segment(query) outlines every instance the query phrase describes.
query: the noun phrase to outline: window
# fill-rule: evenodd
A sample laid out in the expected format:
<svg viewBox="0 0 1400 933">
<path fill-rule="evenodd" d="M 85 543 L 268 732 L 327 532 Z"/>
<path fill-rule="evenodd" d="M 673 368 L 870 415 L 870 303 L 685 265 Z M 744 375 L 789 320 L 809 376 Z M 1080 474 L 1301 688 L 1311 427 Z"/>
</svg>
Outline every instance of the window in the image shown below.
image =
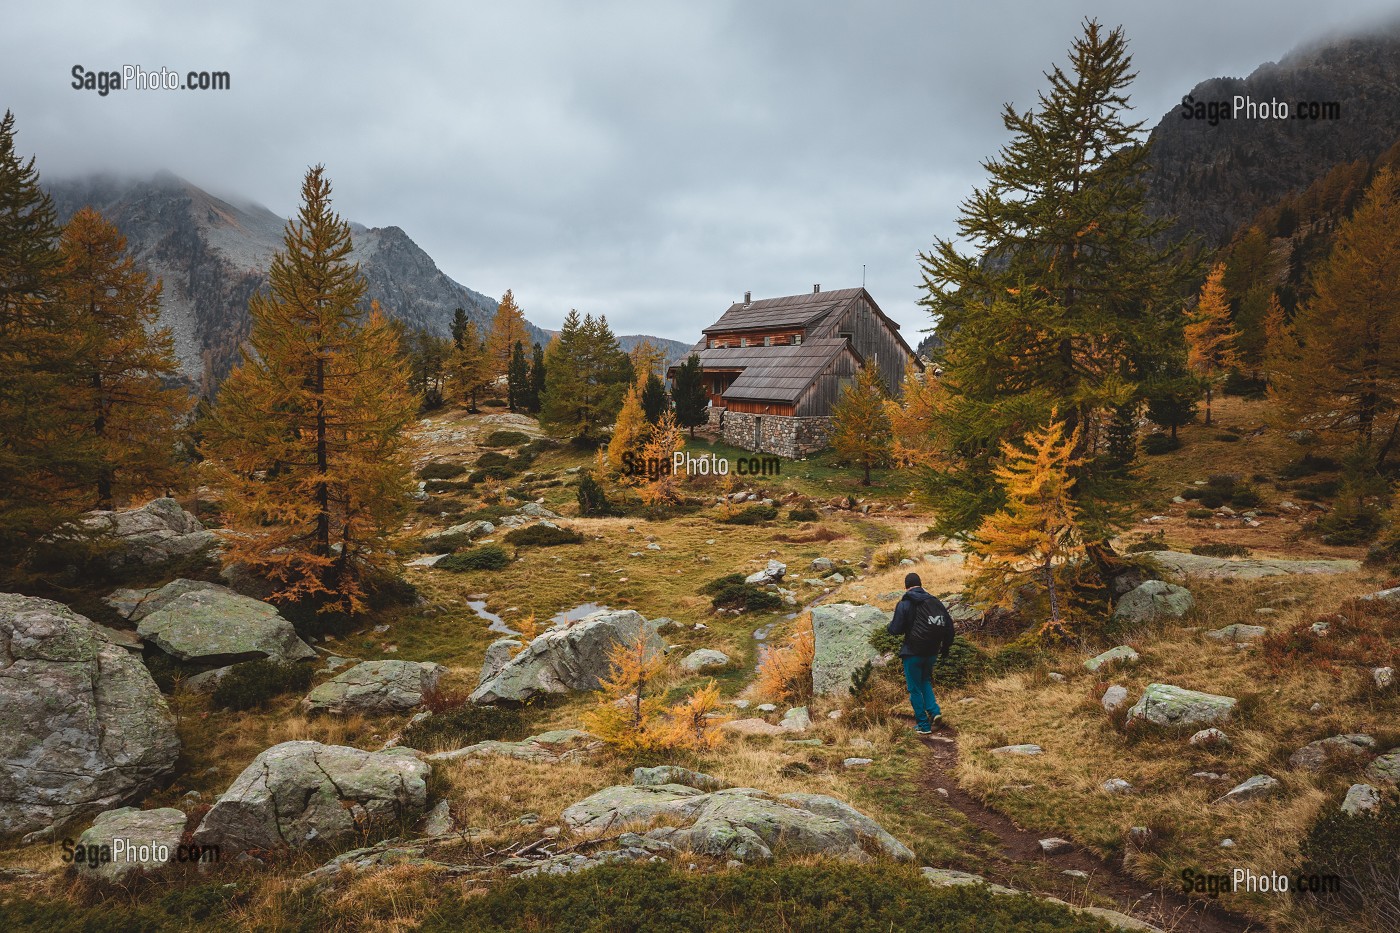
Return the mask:
<svg viewBox="0 0 1400 933">
<path fill-rule="evenodd" d="M 763 344 L 765 347 L 769 347 L 773 345 L 773 338 L 770 336 L 766 336 L 762 339 L 764 340 Z"/>
<path fill-rule="evenodd" d="M 792 338 L 792 344 L 799 346 L 802 344 L 802 334 L 795 334 Z"/>
<path fill-rule="evenodd" d="M 740 340 L 739 346 L 745 348 L 749 346 L 748 337 L 741 337 Z"/>
</svg>

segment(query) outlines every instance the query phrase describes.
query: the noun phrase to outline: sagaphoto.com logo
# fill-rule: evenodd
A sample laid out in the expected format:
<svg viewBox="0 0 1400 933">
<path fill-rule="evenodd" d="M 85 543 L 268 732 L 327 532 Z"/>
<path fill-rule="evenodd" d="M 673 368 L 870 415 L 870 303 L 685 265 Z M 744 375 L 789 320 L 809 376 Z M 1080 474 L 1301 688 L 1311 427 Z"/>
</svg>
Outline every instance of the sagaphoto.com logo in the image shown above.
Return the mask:
<svg viewBox="0 0 1400 933">
<path fill-rule="evenodd" d="M 231 77 L 229 71 L 192 70 L 183 72 L 165 67 L 148 70 L 139 65 L 124 65 L 119 69 L 89 71 L 83 64 L 74 64 L 71 70 L 71 87 L 76 90 L 94 92 L 104 97 L 113 91 L 132 90 L 159 90 L 190 91 L 231 90 Z"/>
</svg>

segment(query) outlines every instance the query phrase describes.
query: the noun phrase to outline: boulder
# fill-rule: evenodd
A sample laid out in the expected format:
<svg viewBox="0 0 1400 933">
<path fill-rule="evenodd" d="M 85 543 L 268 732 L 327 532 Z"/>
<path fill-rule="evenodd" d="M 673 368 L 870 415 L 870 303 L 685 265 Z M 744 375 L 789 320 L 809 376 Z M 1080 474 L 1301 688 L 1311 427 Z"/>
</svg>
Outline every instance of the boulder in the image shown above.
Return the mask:
<svg viewBox="0 0 1400 933">
<path fill-rule="evenodd" d="M 292 625 L 270 604 L 238 594 L 224 587 L 188 590 L 142 618 L 138 626 L 139 635 L 176 659 L 215 665 L 226 665 L 255 659 L 298 660 L 318 657 L 315 652 L 298 637 Z"/>
<path fill-rule="evenodd" d="M 1354 572 L 1360 569 L 1361 561 L 1349 559 L 1331 559 L 1297 560 L 1267 558 L 1243 559 L 1217 558 L 1171 551 L 1158 551 L 1151 554 L 1153 560 L 1163 571 L 1189 577 L 1221 579 L 1247 579 L 1290 574 L 1330 574 Z"/>
<path fill-rule="evenodd" d="M 1313 771 L 1319 771 L 1330 763 L 1358 763 L 1367 757 L 1370 749 L 1374 748 L 1376 742 L 1371 736 L 1362 734 L 1342 734 L 1314 741 L 1300 748 L 1289 757 L 1289 768 Z"/>
<path fill-rule="evenodd" d="M 1260 639 L 1268 633 L 1268 629 L 1263 626 L 1237 623 L 1233 623 L 1206 633 L 1206 637 L 1219 641 L 1234 642 L 1250 642 Z"/>
<path fill-rule="evenodd" d="M 1189 739 L 1190 746 L 1213 748 L 1228 748 L 1231 743 L 1226 733 L 1217 728 L 1212 727 L 1195 732 Z"/>
<path fill-rule="evenodd" d="M 1047 856 L 1053 856 L 1063 854 L 1072 851 L 1074 847 L 1073 843 L 1061 837 L 1050 837 L 1038 840 L 1041 853 Z"/>
<path fill-rule="evenodd" d="M 90 852 L 106 847 L 111 860 L 75 863 L 75 868 L 80 875 L 112 884 L 123 884 L 138 872 L 155 872 L 174 860 L 184 832 L 186 817 L 182 811 L 170 807 L 144 811 L 131 806 L 100 813 L 90 828 L 83 832 L 77 841 L 77 851 Z"/>
<path fill-rule="evenodd" d="M 470 698 L 473 703 L 490 703 L 500 701 L 523 702 L 538 694 L 559 694 L 573 691 L 597 689 L 610 668 L 609 653 L 615 644 L 633 645 L 644 639 L 648 652 L 664 652 L 668 646 L 657 633 L 654 625 L 633 610 L 601 610 L 587 616 L 565 629 L 551 629 L 534 638 L 523 651 L 511 658 L 491 677 L 481 682 Z"/>
<path fill-rule="evenodd" d="M 229 665 L 224 667 L 202 672 L 185 678 L 179 682 L 179 689 L 184 692 L 200 695 L 208 695 L 213 693 L 225 677 L 240 665 Z"/>
<path fill-rule="evenodd" d="M 1363 813 L 1373 813 L 1378 811 L 1380 806 L 1380 794 L 1377 788 L 1368 784 L 1352 784 L 1339 808 L 1342 812 L 1354 816 Z"/>
<path fill-rule="evenodd" d="M 1373 682 L 1377 689 L 1382 690 L 1387 690 L 1394 686 L 1396 682 L 1396 673 L 1394 667 L 1377 667 L 1372 670 L 1372 676 Z"/>
<path fill-rule="evenodd" d="M 200 522 L 171 498 L 157 498 L 139 507 L 125 510 L 88 512 L 83 521 L 85 526 L 107 536 L 112 547 L 102 555 L 105 562 L 115 568 L 133 565 L 157 565 L 178 557 L 187 557 L 218 544 L 218 536 L 204 528 Z"/>
<path fill-rule="evenodd" d="M 1131 723 L 1142 720 L 1158 726 L 1170 727 L 1187 726 L 1207 726 L 1229 720 L 1237 703 L 1234 698 L 1210 694 L 1159 683 L 1148 684 L 1142 696 L 1129 712 L 1127 722 Z"/>
<path fill-rule="evenodd" d="M 493 642 L 487 647 L 479 677 L 479 685 L 483 684 L 496 677 L 517 652 L 516 649 L 524 648 L 524 643 L 514 638 L 500 638 Z"/>
<path fill-rule="evenodd" d="M 161 783 L 177 762 L 180 746 L 172 714 L 142 661 L 111 640 L 102 629 L 60 603 L 12 594 L 0 594 L 0 757 L 0 841 L 28 836 L 41 839 L 73 822 L 137 799 Z"/>
<path fill-rule="evenodd" d="M 542 733 L 520 741 L 508 741 L 488 740 L 454 750 L 425 755 L 427 761 L 443 761 L 499 756 L 550 764 L 581 759 L 602 746 L 591 735 L 579 729 L 563 729 Z"/>
<path fill-rule="evenodd" d="M 838 820 L 848 826 L 865 842 L 872 845 L 889 858 L 903 862 L 914 861 L 914 853 L 896 839 L 874 820 L 837 798 L 821 794 L 790 793 L 779 796 L 778 800 L 795 805 L 816 814 Z"/>
<path fill-rule="evenodd" d="M 730 661 L 729 656 L 718 650 L 705 648 L 693 651 L 680 662 L 680 666 L 686 671 L 696 673 L 719 669 L 728 665 Z"/>
<path fill-rule="evenodd" d="M 491 522 L 483 520 L 476 520 L 454 525 L 442 530 L 430 533 L 424 536 L 423 543 L 430 546 L 445 539 L 460 536 L 472 539 L 488 536 L 496 531 L 495 527 Z"/>
<path fill-rule="evenodd" d="M 1118 794 L 1131 793 L 1133 789 L 1131 783 L 1121 778 L 1112 778 L 1100 784 L 1100 789 L 1106 793 L 1111 794 Z"/>
<path fill-rule="evenodd" d="M 776 736 L 785 735 L 786 731 L 783 727 L 768 722 L 760 718 L 745 718 L 724 722 L 721 726 L 721 730 L 743 736 Z"/>
<path fill-rule="evenodd" d="M 869 661 L 874 661 L 879 653 L 869 642 L 872 632 L 883 630 L 889 621 L 889 615 L 875 606 L 847 603 L 815 606 L 811 612 L 814 643 L 814 654 L 812 668 L 813 693 L 818 696 L 845 696 L 851 684 L 851 674 Z"/>
<path fill-rule="evenodd" d="M 534 518 L 547 519 L 557 519 L 562 517 L 557 513 L 536 502 L 527 502 L 516 510 L 516 514 Z"/>
<path fill-rule="evenodd" d="M 425 694 L 435 689 L 445 669 L 436 663 L 398 660 L 379 660 L 362 662 L 315 687 L 303 701 L 303 706 L 307 711 L 336 713 L 361 712 L 372 714 L 405 712 L 422 705 Z"/>
<path fill-rule="evenodd" d="M 1246 802 L 1274 795 L 1281 787 L 1280 782 L 1268 775 L 1255 775 L 1235 787 L 1214 802 L 1217 803 L 1237 803 Z"/>
<path fill-rule="evenodd" d="M 835 565 L 831 558 L 819 557 L 811 560 L 810 569 L 816 573 L 824 573 L 829 572 L 834 569 Z"/>
<path fill-rule="evenodd" d="M 1138 653 L 1130 646 L 1120 645 L 1106 651 L 1084 662 L 1084 669 L 1095 672 L 1107 665 L 1118 663 L 1129 664 L 1137 661 L 1139 657 Z"/>
<path fill-rule="evenodd" d="M 731 785 L 719 778 L 673 765 L 666 765 L 655 767 L 638 767 L 634 769 L 632 783 L 636 786 L 659 786 L 669 784 L 674 784 L 692 787 L 706 792 L 729 788 Z"/>
<path fill-rule="evenodd" d="M 770 559 L 764 569 L 745 578 L 745 583 L 759 585 L 775 584 L 782 580 L 786 573 L 786 565 L 776 560 Z"/>
<path fill-rule="evenodd" d="M 1379 756 L 1368 765 L 1365 771 L 1366 776 L 1376 783 L 1395 787 L 1400 786 L 1400 747 L 1396 747 Z"/>
<path fill-rule="evenodd" d="M 804 732 L 811 727 L 812 722 L 807 706 L 802 706 L 789 709 L 783 717 L 780 723 L 780 729 L 791 732 Z"/>
<path fill-rule="evenodd" d="M 1101 699 L 1101 704 L 1105 711 L 1111 713 L 1116 711 L 1126 704 L 1129 696 L 1126 687 L 1117 684 L 1107 687 Z"/>
<path fill-rule="evenodd" d="M 1137 625 L 1179 620 L 1192 611 L 1195 605 L 1194 597 L 1186 588 L 1159 580 L 1147 580 L 1129 591 L 1119 600 L 1112 615 L 1113 621 L 1121 625 Z"/>
<path fill-rule="evenodd" d="M 1018 744 L 999 747 L 991 750 L 991 754 L 1002 755 L 1027 756 L 1035 756 L 1043 753 L 1042 747 L 1037 744 Z"/>
<path fill-rule="evenodd" d="M 175 599 L 189 592 L 204 591 L 232 592 L 225 587 L 210 582 L 180 578 L 160 587 L 140 589 L 118 589 L 102 600 L 129 622 L 138 622 L 151 613 L 163 608 Z"/>
<path fill-rule="evenodd" d="M 619 829 L 630 824 L 648 824 L 661 818 L 694 819 L 708 795 L 702 790 L 681 784 L 641 785 L 633 784 L 607 787 L 568 807 L 561 814 L 561 821 L 571 829 L 585 833 L 598 834 Z"/>
<path fill-rule="evenodd" d="M 989 882 L 985 877 L 980 875 L 951 869 L 942 869 L 925 867 L 920 870 L 924 878 L 935 887 L 959 887 L 977 885 L 984 885 L 990 893 L 1005 895 L 1018 895 L 1024 893 L 1017 889 Z"/>
<path fill-rule="evenodd" d="M 421 817 L 426 809 L 429 766 L 408 750 L 373 752 L 310 741 L 292 741 L 279 744 L 260 753 L 209 810 L 193 836 L 195 844 L 219 844 L 224 857 L 247 850 L 297 849 L 308 845 L 343 846 L 392 836 Z"/>
</svg>

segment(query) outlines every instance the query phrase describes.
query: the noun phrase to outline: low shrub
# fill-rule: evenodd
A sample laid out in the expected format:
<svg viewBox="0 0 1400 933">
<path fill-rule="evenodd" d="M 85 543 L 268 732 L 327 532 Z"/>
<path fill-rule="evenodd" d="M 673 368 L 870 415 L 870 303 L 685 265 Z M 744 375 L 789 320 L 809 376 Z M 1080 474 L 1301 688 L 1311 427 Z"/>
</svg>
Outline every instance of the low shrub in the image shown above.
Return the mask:
<svg viewBox="0 0 1400 933">
<path fill-rule="evenodd" d="M 1279 471 L 1279 477 L 1286 479 L 1296 479 L 1322 472 L 1331 472 L 1340 469 L 1340 463 L 1334 458 L 1309 453 L 1298 459 L 1285 464 Z"/>
<path fill-rule="evenodd" d="M 812 666 L 814 658 L 814 635 L 810 618 L 805 616 L 783 646 L 771 646 L 764 653 L 757 672 L 755 687 L 758 694 L 771 700 L 789 703 L 798 703 L 810 699 L 812 692 Z"/>
<path fill-rule="evenodd" d="M 522 446 L 517 452 L 518 456 L 528 456 L 533 458 L 545 452 L 559 449 L 562 445 L 556 440 L 545 437 L 539 437 Z"/>
<path fill-rule="evenodd" d="M 1192 486 L 1187 488 L 1180 493 L 1180 497 L 1189 501 L 1199 500 L 1203 494 L 1200 487 Z"/>
<path fill-rule="evenodd" d="M 878 571 L 882 571 L 897 565 L 903 560 L 911 558 L 907 549 L 902 546 L 898 546 L 893 549 L 875 552 L 872 559 L 873 568 Z"/>
<path fill-rule="evenodd" d="M 528 737 L 529 728 L 522 708 L 466 703 L 440 712 L 410 726 L 404 730 L 401 741 L 404 746 L 428 752 L 458 748 L 488 740 L 515 741 Z"/>
<path fill-rule="evenodd" d="M 792 509 L 788 516 L 790 521 L 799 522 L 811 522 L 820 520 L 820 513 L 813 508 L 803 508 Z"/>
<path fill-rule="evenodd" d="M 1220 493 L 1217 489 L 1206 487 L 1202 491 L 1199 501 L 1202 506 L 1208 509 L 1217 509 L 1225 504 L 1225 496 Z"/>
<path fill-rule="evenodd" d="M 1207 488 L 1216 490 L 1223 496 L 1229 497 L 1233 490 L 1238 484 L 1239 478 L 1233 474 L 1213 474 L 1207 477 Z"/>
<path fill-rule="evenodd" d="M 576 492 L 576 496 L 581 515 L 588 517 L 600 517 L 613 516 L 619 514 L 618 509 L 609 500 L 603 488 L 593 476 L 591 472 L 585 472 L 581 474 Z"/>
<path fill-rule="evenodd" d="M 783 606 L 782 600 L 774 593 L 753 584 L 744 583 L 744 574 L 732 573 L 708 582 L 699 588 L 700 595 L 712 596 L 712 604 L 715 609 L 742 609 L 748 611 L 775 611 Z"/>
<path fill-rule="evenodd" d="M 1321 533 L 1323 542 L 1332 545 L 1347 546 L 1368 544 L 1376 539 L 1385 525 L 1384 512 L 1378 506 L 1368 503 L 1359 504 L 1353 499 L 1348 497 L 1339 501 L 1331 512 L 1315 522 L 1314 530 Z"/>
<path fill-rule="evenodd" d="M 1212 518 L 1215 514 L 1210 508 L 1193 508 L 1186 511 L 1186 518 L 1200 520 Z"/>
<path fill-rule="evenodd" d="M 757 525 L 775 519 L 778 514 L 778 508 L 760 503 L 754 503 L 731 515 L 717 519 L 723 523 L 737 525 Z"/>
<path fill-rule="evenodd" d="M 212 706 L 235 711 L 242 711 L 264 707 L 272 697 L 288 693 L 303 693 L 310 687 L 315 668 L 310 664 L 262 659 L 235 665 L 219 682 L 211 696 Z"/>
<path fill-rule="evenodd" d="M 479 468 L 486 469 L 497 467 L 503 467 L 509 465 L 512 459 L 509 455 L 496 451 L 487 451 L 478 456 L 476 464 Z"/>
<path fill-rule="evenodd" d="M 1349 815 L 1329 804 L 1301 845 L 1301 878 L 1332 876 L 1340 880 L 1338 890 L 1312 894 L 1325 912 L 1359 923 L 1357 929 L 1400 929 L 1400 859 L 1378 857 L 1378 853 L 1400 853 L 1400 799 L 1393 794 L 1383 796 L 1378 812 Z"/>
<path fill-rule="evenodd" d="M 485 408 L 503 408 L 507 407 L 507 402 L 504 400 L 496 398 L 489 398 L 479 402 L 479 406 Z"/>
<path fill-rule="evenodd" d="M 1157 538 L 1136 542 L 1130 545 L 1126 549 L 1128 553 L 1142 553 L 1163 551 L 1170 550 L 1170 546 L 1163 539 Z"/>
<path fill-rule="evenodd" d="M 1142 443 L 1142 449 L 1145 454 L 1154 456 L 1163 455 L 1178 450 L 1182 446 L 1181 441 L 1163 433 L 1155 433 L 1146 437 Z"/>
<path fill-rule="evenodd" d="M 1242 557 L 1248 557 L 1251 552 L 1249 548 L 1243 545 L 1215 542 L 1208 542 L 1202 544 L 1191 546 L 1191 553 L 1202 556 L 1221 558 Z"/>
<path fill-rule="evenodd" d="M 1293 488 L 1299 497 L 1311 501 L 1315 501 L 1334 498 L 1341 490 L 1341 482 L 1337 480 L 1316 481 L 1296 483 Z"/>
<path fill-rule="evenodd" d="M 582 543 L 583 535 L 575 530 L 543 524 L 535 524 L 511 530 L 505 534 L 504 541 L 522 547 L 548 547 Z"/>
<path fill-rule="evenodd" d="M 498 429 L 485 436 L 479 443 L 484 447 L 515 447 L 526 444 L 531 440 L 529 435 L 519 431 Z"/>
<path fill-rule="evenodd" d="M 1230 501 L 1233 507 L 1240 509 L 1250 509 L 1258 507 L 1262 501 L 1262 497 L 1258 488 L 1252 484 L 1240 484 L 1235 486 L 1230 495 Z"/>
<path fill-rule="evenodd" d="M 475 570 L 499 570 L 505 568 L 510 562 L 510 556 L 504 548 L 495 544 L 488 544 L 468 550 L 455 553 L 443 558 L 434 565 L 435 568 L 456 572 Z"/>
<path fill-rule="evenodd" d="M 1240 441 L 1241 439 L 1240 435 L 1226 433 L 1215 434 L 1213 439 L 1219 442 L 1232 443 Z"/>
<path fill-rule="evenodd" d="M 460 492 L 470 490 L 472 484 L 468 482 L 460 482 L 434 479 L 426 481 L 424 491 L 431 494 L 439 494 Z"/>
<path fill-rule="evenodd" d="M 424 480 L 445 480 L 454 478 L 465 473 L 466 469 L 462 464 L 443 461 L 435 461 L 427 464 L 420 469 L 417 474 L 418 478 Z"/>
</svg>

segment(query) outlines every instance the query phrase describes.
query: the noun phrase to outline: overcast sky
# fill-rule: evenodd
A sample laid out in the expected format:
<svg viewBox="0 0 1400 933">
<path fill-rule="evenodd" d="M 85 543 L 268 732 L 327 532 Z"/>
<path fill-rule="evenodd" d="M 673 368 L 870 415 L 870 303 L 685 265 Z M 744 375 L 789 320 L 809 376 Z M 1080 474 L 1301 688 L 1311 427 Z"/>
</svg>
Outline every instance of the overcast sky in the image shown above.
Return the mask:
<svg viewBox="0 0 1400 933">
<path fill-rule="evenodd" d="M 7 10 L 0 45 L 0 105 L 16 111 L 19 150 L 36 154 L 41 172 L 58 177 L 98 170 L 145 174 L 165 168 L 213 192 L 264 204 L 283 216 L 295 211 L 301 177 L 309 164 L 326 164 L 342 215 L 370 226 L 400 225 L 452 278 L 493 297 L 512 287 L 528 318 L 555 328 L 570 307 L 607 315 L 617 333 L 646 332 L 688 341 L 747 289 L 763 297 L 859 285 L 864 263 L 869 290 L 914 343 L 928 322 L 919 307 L 917 253 L 938 236 L 951 236 L 958 204 L 982 178 L 979 163 L 1006 140 L 998 115 L 1003 102 L 1030 107 L 1050 63 L 1061 62 L 1085 15 L 1126 27 L 1139 76 L 1132 98 L 1149 127 L 1200 79 L 1242 75 L 1327 32 L 1357 30 L 1400 13 L 1397 0 L 1136 3 L 1106 2 L 947 3 L 739 0 L 735 2 L 479 2 L 384 4 L 230 1 L 222 4 L 31 2 Z M 95 71 L 126 66 L 231 72 L 230 91 L 91 93 L 70 87 L 75 63 Z"/>
</svg>

